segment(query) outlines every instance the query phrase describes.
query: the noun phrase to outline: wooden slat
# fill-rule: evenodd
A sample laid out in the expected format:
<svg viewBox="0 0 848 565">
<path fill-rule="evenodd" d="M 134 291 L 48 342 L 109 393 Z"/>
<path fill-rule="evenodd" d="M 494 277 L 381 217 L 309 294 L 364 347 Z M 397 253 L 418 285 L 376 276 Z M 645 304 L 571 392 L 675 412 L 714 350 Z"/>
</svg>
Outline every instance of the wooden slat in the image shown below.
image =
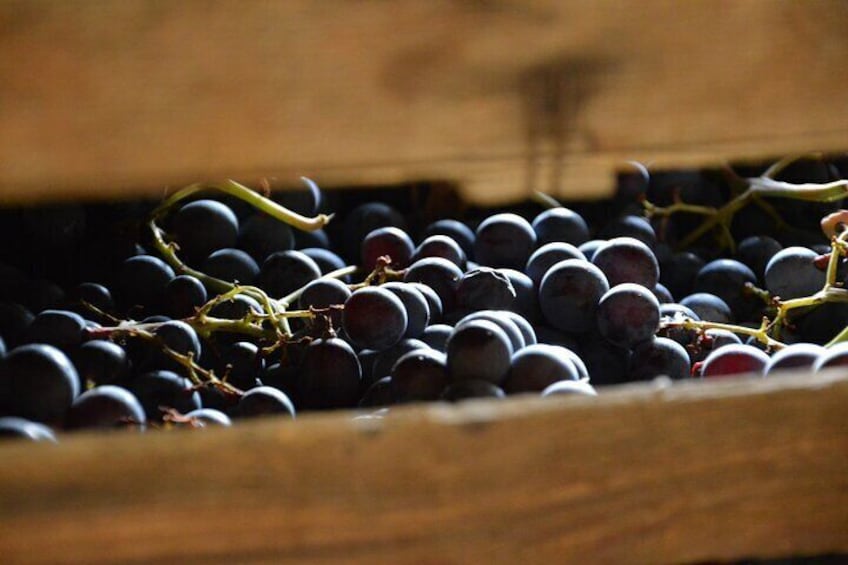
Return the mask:
<svg viewBox="0 0 848 565">
<path fill-rule="evenodd" d="M 770 157 L 811 150 L 848 150 L 847 74 L 842 71 L 848 47 L 848 4 L 826 0 L 801 2 L 635 1 L 562 2 L 557 0 L 463 2 L 407 0 L 393 3 L 344 1 L 230 2 L 125 0 L 118 3 L 6 0 L 0 3 L 0 200 L 15 201 L 161 190 L 163 186 L 228 176 L 249 182 L 265 174 L 289 180 L 306 173 L 326 185 L 440 179 L 459 182 L 471 199 L 490 202 L 537 189 L 574 197 L 601 194 L 611 186 L 611 169 L 629 158 L 664 164 L 701 164 L 727 158 Z"/>
<path fill-rule="evenodd" d="M 231 430 L 71 437 L 58 446 L 8 445 L 0 447 L 0 551 L 3 563 L 77 562 L 212 563 L 252 562 L 509 563 L 673 563 L 848 552 L 848 376 L 838 374 L 657 386 L 647 384 L 607 390 L 597 399 L 520 399 L 504 402 L 473 402 L 457 408 L 437 405 L 395 411 L 382 421 L 353 421 L 349 413 L 245 424 Z"/>
</svg>

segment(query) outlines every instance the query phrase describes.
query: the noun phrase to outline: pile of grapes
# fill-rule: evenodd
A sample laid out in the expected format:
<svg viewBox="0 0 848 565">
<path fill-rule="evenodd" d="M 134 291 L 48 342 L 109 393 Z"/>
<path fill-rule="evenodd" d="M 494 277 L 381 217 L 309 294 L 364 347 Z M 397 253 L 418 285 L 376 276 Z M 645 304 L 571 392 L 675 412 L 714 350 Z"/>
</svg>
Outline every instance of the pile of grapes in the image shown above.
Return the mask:
<svg viewBox="0 0 848 565">
<path fill-rule="evenodd" d="M 307 178 L 299 191 L 254 191 L 233 181 L 189 186 L 157 202 L 70 204 L 0 211 L 4 248 L 0 252 L 0 436 L 53 441 L 62 433 L 91 428 L 168 429 L 228 425 L 240 419 L 271 415 L 292 419 L 302 411 L 359 408 L 372 416 L 403 403 L 504 396 L 518 393 L 596 395 L 598 386 L 665 377 L 675 380 L 752 373 L 765 376 L 782 369 L 813 370 L 847 363 L 848 290 L 843 288 L 848 269 L 848 213 L 840 209 L 848 190 L 846 159 L 790 158 L 765 168 L 650 173 L 638 164 L 620 175 L 617 196 L 610 201 L 561 204 L 542 194 L 506 209 L 463 209 L 461 219 L 438 217 L 443 192 L 425 187 L 380 194 L 323 192 Z"/>
</svg>

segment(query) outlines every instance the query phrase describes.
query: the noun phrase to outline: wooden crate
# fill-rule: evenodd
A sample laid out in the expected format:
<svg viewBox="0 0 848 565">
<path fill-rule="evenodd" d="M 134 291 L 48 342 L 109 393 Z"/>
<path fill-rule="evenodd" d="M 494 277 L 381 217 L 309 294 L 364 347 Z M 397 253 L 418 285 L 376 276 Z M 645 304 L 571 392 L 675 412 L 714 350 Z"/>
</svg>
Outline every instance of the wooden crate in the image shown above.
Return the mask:
<svg viewBox="0 0 848 565">
<path fill-rule="evenodd" d="M 845 104 L 848 5 L 836 2 L 508 2 L 197 2 L 127 1 L 110 3 L 5 0 L 0 6 L 0 200 L 9 203 L 161 193 L 164 188 L 204 179 L 312 176 L 323 185 L 441 180 L 457 184 L 468 201 L 495 203 L 542 190 L 568 199 L 607 195 L 615 169 L 631 158 L 659 165 L 687 166 L 848 148 L 848 109 Z M 660 387 L 650 384 L 607 390 L 597 399 L 527 399 L 401 409 L 384 420 L 353 421 L 349 413 L 303 417 L 297 423 L 261 422 L 224 430 L 139 436 L 79 435 L 54 446 L 0 446 L 0 562 L 308 562 L 373 561 L 391 563 L 540 562 L 676 563 L 848 552 L 848 378 L 835 374 Z"/>
</svg>

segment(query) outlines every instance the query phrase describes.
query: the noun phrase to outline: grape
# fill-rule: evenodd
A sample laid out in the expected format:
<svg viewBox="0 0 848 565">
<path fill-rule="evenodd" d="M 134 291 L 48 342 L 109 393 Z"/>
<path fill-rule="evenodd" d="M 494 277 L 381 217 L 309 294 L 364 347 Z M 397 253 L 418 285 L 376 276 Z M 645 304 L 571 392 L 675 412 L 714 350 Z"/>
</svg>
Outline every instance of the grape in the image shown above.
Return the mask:
<svg viewBox="0 0 848 565">
<path fill-rule="evenodd" d="M 778 241 L 771 237 L 763 235 L 748 237 L 739 242 L 736 252 L 735 258 L 750 268 L 757 277 L 759 282 L 764 282 L 765 272 L 766 267 L 771 258 L 784 247 Z"/>
<path fill-rule="evenodd" d="M 82 344 L 73 355 L 72 359 L 80 380 L 80 390 L 85 389 L 88 382 L 96 385 L 119 384 L 123 383 L 128 379 L 130 371 L 130 363 L 126 351 L 122 347 L 115 343 L 103 340 L 93 340 Z"/>
<path fill-rule="evenodd" d="M 634 381 L 649 380 L 659 376 L 665 376 L 676 380 L 690 377 L 690 359 L 686 349 L 674 340 L 663 337 L 656 337 L 644 341 L 634 346 L 629 362 L 629 368 L 628 373 L 629 379 Z"/>
<path fill-rule="evenodd" d="M 487 320 L 492 322 L 501 328 L 509 340 L 514 352 L 523 348 L 526 344 L 521 330 L 515 322 L 507 315 L 506 311 L 494 310 L 482 310 L 465 316 L 454 326 L 457 328 L 463 324 L 473 320 Z"/>
<path fill-rule="evenodd" d="M 0 413 L 16 416 L 45 423 L 57 422 L 62 420 L 66 412 L 79 393 L 79 377 L 72 363 L 62 351 L 50 345 L 42 344 L 27 344 L 15 348 L 8 352 L 0 368 Z"/>
<path fill-rule="evenodd" d="M 745 344 L 735 344 L 722 347 L 710 353 L 705 360 L 701 368 L 701 377 L 706 378 L 724 377 L 744 373 L 752 373 L 762 376 L 769 361 L 768 355 L 756 347 Z"/>
<path fill-rule="evenodd" d="M 440 257 L 448 260 L 454 263 L 462 269 L 466 267 L 466 256 L 464 251 L 455 240 L 445 235 L 433 235 L 424 239 L 415 250 L 412 258 L 412 262 L 428 257 Z"/>
<path fill-rule="evenodd" d="M 138 255 L 124 260 L 119 273 L 117 288 L 120 301 L 127 309 L 138 305 L 146 310 L 155 310 L 159 309 L 163 299 L 166 287 L 175 276 L 173 269 L 161 260 L 156 257 L 148 255 Z"/>
<path fill-rule="evenodd" d="M 345 256 L 352 262 L 357 262 L 361 255 L 361 243 L 368 234 L 378 228 L 389 227 L 405 228 L 405 222 L 402 215 L 392 207 L 378 202 L 371 202 L 355 207 L 344 220 L 343 231 L 343 247 L 345 251 Z"/>
<path fill-rule="evenodd" d="M 264 361 L 256 344 L 246 341 L 241 341 L 230 344 L 225 344 L 221 349 L 217 359 L 216 372 L 221 377 L 226 376 L 227 382 L 242 390 L 248 390 L 257 386 L 258 375 L 264 368 Z"/>
<path fill-rule="evenodd" d="M 213 317 L 234 320 L 244 318 L 248 313 L 252 312 L 258 314 L 262 314 L 262 307 L 256 300 L 249 296 L 242 294 L 237 294 L 228 300 L 220 302 L 211 308 L 209 315 Z"/>
<path fill-rule="evenodd" d="M 318 213 L 323 201 L 322 191 L 315 182 L 305 177 L 301 177 L 302 185 L 295 188 L 288 188 L 273 195 L 273 200 L 288 209 L 303 216 L 311 217 Z"/>
<path fill-rule="evenodd" d="M 320 309 L 343 305 L 350 296 L 351 292 L 346 284 L 336 279 L 317 279 L 307 284 L 298 299 L 298 307 L 301 309 L 307 309 L 311 308 Z M 341 310 L 331 310 L 329 316 L 332 321 L 334 327 L 341 327 L 342 314 Z"/>
<path fill-rule="evenodd" d="M 541 247 L 552 242 L 563 242 L 578 246 L 589 240 L 589 228 L 582 216 L 578 213 L 566 207 L 557 207 L 546 210 L 535 217 L 532 223 L 537 239 L 537 245 Z"/>
<path fill-rule="evenodd" d="M 345 331 L 350 340 L 359 347 L 380 350 L 386 349 L 399 341 L 406 332 L 408 322 L 407 313 L 402 301 L 390 291 L 379 287 L 364 287 L 353 292 L 344 305 L 342 324 Z"/>
<path fill-rule="evenodd" d="M 109 313 L 115 311 L 115 304 L 111 293 L 107 287 L 100 284 L 89 282 L 84 282 L 76 286 L 70 294 L 67 309 L 77 313 L 85 318 L 97 321 L 107 321 L 105 317 L 97 314 L 84 304 L 93 306 L 102 312 Z"/>
<path fill-rule="evenodd" d="M 69 410 L 65 420 L 65 426 L 69 429 L 96 428 L 130 428 L 143 430 L 146 423 L 145 413 L 138 399 L 127 389 L 112 385 L 102 385 L 86 391 L 77 398 Z"/>
<path fill-rule="evenodd" d="M 28 341 L 32 343 L 43 343 L 52 345 L 68 353 L 72 351 L 82 343 L 83 333 L 86 326 L 84 318 L 76 313 L 64 310 L 44 310 L 35 316 L 28 329 Z"/>
<path fill-rule="evenodd" d="M 295 230 L 294 236 L 295 242 L 295 248 L 302 251 L 307 248 L 318 248 L 330 250 L 331 245 L 329 237 L 324 229 L 315 229 L 317 230 L 307 231 Z"/>
<path fill-rule="evenodd" d="M 494 384 L 486 380 L 474 379 L 470 379 L 452 383 L 445 388 L 440 397 L 443 400 L 451 402 L 459 402 L 475 398 L 505 398 L 505 393 L 501 388 Z"/>
<path fill-rule="evenodd" d="M 771 356 L 765 368 L 764 373 L 769 375 L 777 371 L 792 369 L 812 369 L 818 359 L 824 356 L 827 351 L 824 347 L 815 344 L 807 343 L 796 343 L 788 345 L 784 348 L 777 351 Z"/>
<path fill-rule="evenodd" d="M 598 328 L 602 336 L 611 342 L 619 346 L 631 348 L 638 343 L 651 338 L 658 331 L 660 317 L 659 304 L 655 296 L 644 287 L 633 283 L 623 283 L 613 287 L 602 296 L 598 305 L 597 316 Z"/>
<path fill-rule="evenodd" d="M 365 237 L 362 243 L 361 260 L 362 267 L 367 271 L 373 270 L 381 256 L 388 256 L 391 260 L 390 266 L 395 269 L 402 269 L 408 266 L 414 251 L 414 245 L 408 234 L 399 228 L 393 227 L 383 227 L 372 231 Z"/>
<path fill-rule="evenodd" d="M 370 384 L 358 403 L 358 407 L 363 408 L 383 408 L 395 404 L 396 402 L 392 385 L 392 377 L 386 376 Z"/>
<path fill-rule="evenodd" d="M 307 347 L 301 369 L 300 380 L 298 384 L 299 396 L 305 408 L 320 409 L 354 407 L 360 398 L 360 384 L 362 373 L 359 361 L 352 348 L 344 341 L 338 338 L 317 339 Z"/>
<path fill-rule="evenodd" d="M 688 295 L 680 301 L 680 305 L 689 308 L 696 314 L 698 319 L 718 323 L 731 323 L 733 319 L 731 310 L 724 300 L 713 294 L 702 292 Z"/>
<path fill-rule="evenodd" d="M 824 369 L 844 366 L 848 365 L 848 342 L 840 342 L 830 348 L 823 350 L 816 359 L 813 365 L 814 372 L 818 372 Z"/>
<path fill-rule="evenodd" d="M 524 271 L 538 288 L 542 279 L 549 269 L 557 263 L 567 259 L 585 259 L 584 254 L 572 244 L 561 242 L 553 242 L 543 245 L 535 250 L 528 260 Z"/>
<path fill-rule="evenodd" d="M 445 259 L 433 257 L 418 260 L 407 269 L 404 275 L 404 282 L 416 282 L 421 283 L 433 289 L 441 301 L 444 314 L 453 310 L 456 303 L 456 291 L 463 274 L 461 270 L 453 263 Z"/>
<path fill-rule="evenodd" d="M 597 393 L 593 386 L 587 382 L 583 381 L 564 380 L 553 383 L 542 391 L 541 396 L 544 397 L 563 395 L 597 396 Z"/>
<path fill-rule="evenodd" d="M 626 282 L 639 284 L 649 289 L 654 287 L 659 280 L 659 267 L 657 259 L 651 249 L 641 241 L 630 237 L 617 237 L 608 241 L 597 249 L 592 257 L 591 262 L 603 272 L 610 286 L 614 286 Z"/>
<path fill-rule="evenodd" d="M 259 267 L 252 257 L 240 249 L 224 248 L 213 252 L 204 260 L 201 269 L 206 274 L 215 278 L 229 282 L 235 282 L 246 285 L 252 284 L 259 273 Z"/>
<path fill-rule="evenodd" d="M 322 274 L 325 275 L 330 272 L 344 268 L 345 264 L 341 257 L 330 250 L 315 247 L 299 249 L 302 253 L 313 260 L 319 268 Z M 345 276 L 342 280 L 349 282 L 350 276 Z"/>
<path fill-rule="evenodd" d="M 262 265 L 256 284 L 271 296 L 277 298 L 283 297 L 301 288 L 310 282 L 321 277 L 321 270 L 316 263 L 302 252 L 296 251 L 283 251 L 271 253 Z"/>
<path fill-rule="evenodd" d="M 548 270 L 539 287 L 539 304 L 544 317 L 548 324 L 559 330 L 576 333 L 586 332 L 595 325 L 596 312 L 600 299 L 609 289 L 607 279 L 600 269 L 588 261 L 577 259 L 570 259 L 561 262 Z"/>
<path fill-rule="evenodd" d="M 466 258 L 473 259 L 475 236 L 474 232 L 467 226 L 461 222 L 451 219 L 444 219 L 432 223 L 425 229 L 425 236 L 443 235 L 449 237 L 459 245 L 463 251 Z"/>
<path fill-rule="evenodd" d="M 24 439 L 35 442 L 47 442 L 56 443 L 57 439 L 52 429 L 44 424 L 13 416 L 0 417 L 0 441 L 11 439 Z"/>
<path fill-rule="evenodd" d="M 491 216 L 486 219 L 478 226 L 475 237 L 474 257 L 482 266 L 522 269 L 525 265 L 535 247 L 536 235 L 531 226 L 524 218 L 512 213 L 504 213 Z"/>
<path fill-rule="evenodd" d="M 186 318 L 192 316 L 207 300 L 207 293 L 203 284 L 196 277 L 189 275 L 178 275 L 168 282 L 164 290 L 163 307 L 165 314 L 173 318 Z"/>
<path fill-rule="evenodd" d="M 825 283 L 825 272 L 817 267 L 815 263 L 818 254 L 808 248 L 793 246 L 778 251 L 767 264 L 765 270 L 765 286 L 772 296 L 779 296 L 783 301 L 811 295 L 822 289 Z"/>
<path fill-rule="evenodd" d="M 599 248 L 606 243 L 606 240 L 598 239 L 594 239 L 586 242 L 578 246 L 578 250 L 585 256 L 588 261 L 591 261 L 594 256 L 594 254 L 597 250 Z"/>
<path fill-rule="evenodd" d="M 673 297 L 678 300 L 682 297 L 692 294 L 698 273 L 705 264 L 704 260 L 694 253 L 686 251 L 682 251 L 673 254 L 665 260 L 660 262 L 660 273 L 659 282 L 666 286 Z"/>
<path fill-rule="evenodd" d="M 647 247 L 652 248 L 656 245 L 656 233 L 648 220 L 644 217 L 632 215 L 626 215 L 609 222 L 600 233 L 600 238 L 608 240 L 620 237 L 626 237 L 636 239 L 644 243 Z"/>
<path fill-rule="evenodd" d="M 426 350 L 430 347 L 425 343 L 417 339 L 404 339 L 391 347 L 378 353 L 374 359 L 372 371 L 373 371 L 373 378 L 377 379 L 391 375 L 392 368 L 401 357 L 408 353 L 419 350 Z"/>
<path fill-rule="evenodd" d="M 506 310 L 498 312 L 499 316 L 508 318 L 519 330 L 522 336 L 522 340 L 525 345 L 531 345 L 537 343 L 537 338 L 532 325 L 521 315 L 515 312 Z"/>
<path fill-rule="evenodd" d="M 181 256 L 189 265 L 198 265 L 214 251 L 218 249 L 236 247 L 239 230 L 239 222 L 232 210 L 223 203 L 208 199 L 201 199 L 184 205 L 176 212 L 171 220 L 170 231 L 173 235 L 174 240 L 179 246 Z"/>
<path fill-rule="evenodd" d="M 446 346 L 447 340 L 453 330 L 452 326 L 444 324 L 433 324 L 424 329 L 423 333 L 418 338 L 433 349 L 444 353 L 446 350 Z"/>
<path fill-rule="evenodd" d="M 288 225 L 264 213 L 259 212 L 252 215 L 241 224 L 237 242 L 238 247 L 248 253 L 258 265 L 263 263 L 269 255 L 281 251 L 293 250 L 295 243 L 294 233 Z"/>
<path fill-rule="evenodd" d="M 438 294 L 430 287 L 424 284 L 416 282 L 409 282 L 408 284 L 420 292 L 427 302 L 429 315 L 429 324 L 437 323 L 442 320 L 443 312 L 443 307 L 442 302 Z"/>
<path fill-rule="evenodd" d="M 0 302 L 0 334 L 6 342 L 7 346 L 12 347 L 22 344 L 26 339 L 26 335 L 29 325 L 33 322 L 34 316 L 31 311 L 22 305 L 14 302 Z"/>
<path fill-rule="evenodd" d="M 196 360 L 201 358 L 201 346 L 199 338 L 194 328 L 185 322 L 176 320 L 172 320 L 164 323 L 156 328 L 154 333 L 160 340 L 162 345 L 182 355 L 190 356 Z M 158 347 L 154 347 L 149 356 L 142 364 L 144 369 L 148 370 L 155 369 L 167 369 L 171 371 L 183 373 L 185 369 L 176 360 L 172 359 Z"/>
<path fill-rule="evenodd" d="M 702 361 L 713 351 L 721 347 L 733 344 L 741 344 L 742 342 L 737 335 L 727 330 L 721 329 L 711 328 L 706 330 L 698 336 L 693 344 L 689 346 L 690 359 L 692 363 Z"/>
<path fill-rule="evenodd" d="M 163 408 L 169 408 L 174 409 L 183 414 L 202 407 L 199 394 L 193 389 L 190 381 L 169 370 L 157 370 L 140 374 L 131 384 L 130 390 L 140 402 L 148 421 L 162 422 L 164 415 Z"/>
<path fill-rule="evenodd" d="M 754 320 L 763 303 L 746 291 L 746 283 L 756 284 L 756 276 L 753 271 L 742 263 L 732 259 L 716 259 L 706 264 L 699 272 L 697 276 L 694 291 L 699 292 L 704 292 L 716 295 L 723 300 L 730 308 L 733 316 L 737 321 Z"/>
<path fill-rule="evenodd" d="M 509 308 L 509 310 L 519 314 L 532 323 L 538 322 L 541 317 L 538 300 L 538 294 L 536 286 L 530 277 L 523 273 L 514 269 L 501 268 L 500 271 L 507 276 L 515 291 L 516 295 Z"/>
<path fill-rule="evenodd" d="M 480 267 L 464 274 L 460 281 L 456 291 L 456 298 L 458 307 L 470 312 L 488 309 L 495 309 L 499 310 L 509 308 L 517 295 L 508 277 L 500 271 L 486 267 Z"/>
<path fill-rule="evenodd" d="M 295 408 L 290 399 L 283 392 L 276 388 L 268 386 L 258 386 L 250 390 L 243 395 L 239 401 L 238 406 L 238 415 L 243 418 L 250 418 L 266 416 L 281 416 L 294 419 L 296 415 Z"/>
<path fill-rule="evenodd" d="M 508 337 L 500 327 L 491 321 L 479 319 L 469 321 L 455 328 L 447 343 L 447 368 L 452 381 L 471 380 L 484 380 L 496 385 L 502 382 L 509 370 L 513 349 Z"/>
<path fill-rule="evenodd" d="M 393 392 L 393 398 L 400 403 L 437 400 L 449 382 L 445 353 L 428 349 L 419 349 L 409 352 L 400 357 L 391 369 L 391 385 Z"/>
<path fill-rule="evenodd" d="M 512 356 L 510 371 L 502 386 L 507 395 L 524 392 L 540 392 L 555 382 L 563 380 L 579 380 L 580 376 L 578 371 L 572 360 L 571 356 L 564 352 L 565 348 L 542 344 L 529 345 Z"/>
<path fill-rule="evenodd" d="M 387 282 L 380 287 L 391 292 L 400 299 L 403 304 L 407 314 L 407 328 L 404 334 L 405 338 L 414 338 L 419 337 L 430 322 L 430 315 L 429 302 L 419 288 L 410 283 L 394 282 Z"/>
</svg>

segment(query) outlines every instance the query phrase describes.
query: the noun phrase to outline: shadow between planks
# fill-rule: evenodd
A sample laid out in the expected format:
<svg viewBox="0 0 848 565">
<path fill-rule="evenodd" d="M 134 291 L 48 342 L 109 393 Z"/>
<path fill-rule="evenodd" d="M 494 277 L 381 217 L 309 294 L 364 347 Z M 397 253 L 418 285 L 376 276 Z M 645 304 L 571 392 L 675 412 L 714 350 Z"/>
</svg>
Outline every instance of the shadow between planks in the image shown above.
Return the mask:
<svg viewBox="0 0 848 565">
<path fill-rule="evenodd" d="M 354 419 L 350 412 L 300 417 L 296 422 L 272 420 L 244 423 L 230 429 L 141 434 L 84 434 L 62 437 L 60 445 L 5 445 L 0 448 L 0 552 L 3 563 L 209 563 L 258 562 L 503 563 L 530 562 L 679 563 L 848 552 L 848 376 L 839 371 L 812 376 L 796 374 L 765 379 L 732 379 L 721 382 L 649 383 L 602 389 L 599 398 L 518 398 L 500 402 L 477 401 L 455 406 L 436 404 L 396 409 L 383 419 Z"/>
</svg>

